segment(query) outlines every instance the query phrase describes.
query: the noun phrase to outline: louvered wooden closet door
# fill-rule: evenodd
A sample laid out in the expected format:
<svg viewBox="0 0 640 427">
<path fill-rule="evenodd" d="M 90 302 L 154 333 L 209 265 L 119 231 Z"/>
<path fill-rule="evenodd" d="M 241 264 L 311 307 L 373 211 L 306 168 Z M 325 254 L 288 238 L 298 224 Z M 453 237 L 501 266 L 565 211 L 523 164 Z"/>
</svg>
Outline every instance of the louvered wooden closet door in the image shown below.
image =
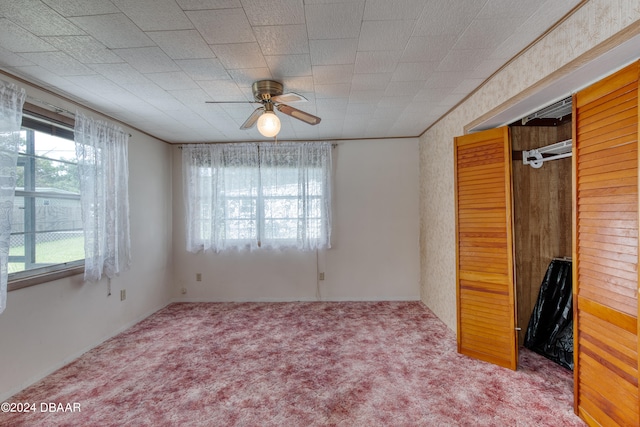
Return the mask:
<svg viewBox="0 0 640 427">
<path fill-rule="evenodd" d="M 576 94 L 574 98 L 574 215 L 574 304 L 575 390 L 576 412 L 591 425 L 611 425 L 634 426 L 640 425 L 638 391 L 638 349 L 637 330 L 638 308 L 638 89 L 638 64 L 634 64 Z"/>
<path fill-rule="evenodd" d="M 458 351 L 463 354 L 513 369 L 517 367 L 517 339 L 515 331 L 514 282 L 513 263 L 513 240 L 511 178 L 511 152 L 508 129 L 506 127 L 455 138 L 456 218 L 457 252 L 457 299 Z"/>
</svg>

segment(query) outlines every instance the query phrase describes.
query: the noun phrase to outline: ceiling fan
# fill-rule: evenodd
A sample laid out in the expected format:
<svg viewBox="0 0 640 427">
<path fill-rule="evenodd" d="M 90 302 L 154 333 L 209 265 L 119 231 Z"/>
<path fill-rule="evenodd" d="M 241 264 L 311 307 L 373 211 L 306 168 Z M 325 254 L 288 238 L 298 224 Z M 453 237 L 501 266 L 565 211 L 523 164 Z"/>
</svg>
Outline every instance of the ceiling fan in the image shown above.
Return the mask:
<svg viewBox="0 0 640 427">
<path fill-rule="evenodd" d="M 240 129 L 245 130 L 252 128 L 257 123 L 258 130 L 264 137 L 273 137 L 277 135 L 280 129 L 280 121 L 274 112 L 274 108 L 283 113 L 311 125 L 316 125 L 321 122 L 321 118 L 290 106 L 284 103 L 299 102 L 307 102 L 306 98 L 293 92 L 283 93 L 283 85 L 278 82 L 270 80 L 261 80 L 252 83 L 252 90 L 255 101 L 223 102 L 208 101 L 207 103 L 260 103 L 262 105 L 256 109 L 240 127 Z"/>
</svg>

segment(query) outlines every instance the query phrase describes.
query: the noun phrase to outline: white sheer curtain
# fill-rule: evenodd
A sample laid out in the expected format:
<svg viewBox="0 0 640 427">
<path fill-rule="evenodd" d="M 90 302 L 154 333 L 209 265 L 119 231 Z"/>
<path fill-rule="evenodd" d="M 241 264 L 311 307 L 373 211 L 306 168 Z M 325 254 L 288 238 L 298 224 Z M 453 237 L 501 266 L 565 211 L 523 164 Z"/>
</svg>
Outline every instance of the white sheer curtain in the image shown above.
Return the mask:
<svg viewBox="0 0 640 427">
<path fill-rule="evenodd" d="M 98 281 L 104 275 L 111 278 L 129 267 L 131 262 L 129 212 L 128 181 L 128 134 L 120 127 L 105 121 L 96 120 L 77 112 L 75 118 L 75 126 L 74 130 L 80 180 L 82 216 L 85 240 L 85 269 L 84 278 L 88 281 Z"/>
<path fill-rule="evenodd" d="M 264 216 L 262 220 L 262 245 L 268 247 L 295 247 L 302 250 L 312 250 L 330 247 L 331 225 L 331 171 L 332 167 L 331 144 L 327 142 L 319 143 L 309 142 L 305 143 L 260 143 L 260 168 L 263 208 Z"/>
<path fill-rule="evenodd" d="M 0 81 L 0 314 L 6 309 L 8 265 L 13 208 L 17 172 L 16 168 L 22 118 L 22 111 L 26 95 L 25 90 L 11 83 Z"/>
<path fill-rule="evenodd" d="M 183 187 L 185 202 L 186 249 L 190 252 L 207 251 L 268 247 L 279 249 L 290 247 L 306 250 L 330 247 L 331 225 L 331 143 L 266 143 L 256 144 L 244 143 L 240 144 L 195 144 L 183 146 Z"/>
<path fill-rule="evenodd" d="M 187 251 L 192 252 L 203 250 L 223 251 L 229 249 L 256 248 L 258 244 L 257 196 L 259 187 L 258 149 L 256 144 L 194 144 L 182 146 L 183 174 L 186 220 Z"/>
</svg>

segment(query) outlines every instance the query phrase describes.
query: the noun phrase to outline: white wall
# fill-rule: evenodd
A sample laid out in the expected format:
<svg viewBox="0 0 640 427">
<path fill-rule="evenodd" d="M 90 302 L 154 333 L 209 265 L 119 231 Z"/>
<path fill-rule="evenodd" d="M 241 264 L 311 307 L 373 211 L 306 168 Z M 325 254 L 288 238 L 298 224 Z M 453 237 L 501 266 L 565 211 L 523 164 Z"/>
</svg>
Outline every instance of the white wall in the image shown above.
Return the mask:
<svg viewBox="0 0 640 427">
<path fill-rule="evenodd" d="M 366 140 L 341 142 L 334 150 L 334 203 L 332 248 L 317 254 L 292 251 L 281 252 L 262 250 L 238 253 L 205 253 L 191 254 L 184 251 L 183 197 L 182 193 L 180 151 L 174 148 L 174 253 L 176 290 L 175 299 L 187 301 L 275 301 L 316 300 L 318 295 L 323 300 L 415 300 L 419 298 L 418 139 L 396 139 L 391 140 Z M 317 271 L 325 272 L 325 281 L 316 282 Z M 202 273 L 202 282 L 196 282 L 196 273 Z M 180 290 L 184 287 L 188 293 L 181 295 Z"/>
<path fill-rule="evenodd" d="M 172 271 L 171 148 L 166 144 L 131 129 L 125 128 L 132 135 L 129 145 L 131 242 L 132 246 L 132 268 L 111 281 L 112 295 L 107 295 L 107 280 L 96 283 L 83 283 L 82 276 L 75 276 L 7 293 L 7 309 L 0 316 L 0 402 L 27 386 L 71 361 L 86 351 L 149 315 L 170 302 L 172 287 Z M 57 98 L 17 82 L 29 95 L 73 111 L 76 107 Z M 120 289 L 126 289 L 127 300 L 120 302 Z M 102 119 L 93 112 L 84 113 Z"/>
</svg>

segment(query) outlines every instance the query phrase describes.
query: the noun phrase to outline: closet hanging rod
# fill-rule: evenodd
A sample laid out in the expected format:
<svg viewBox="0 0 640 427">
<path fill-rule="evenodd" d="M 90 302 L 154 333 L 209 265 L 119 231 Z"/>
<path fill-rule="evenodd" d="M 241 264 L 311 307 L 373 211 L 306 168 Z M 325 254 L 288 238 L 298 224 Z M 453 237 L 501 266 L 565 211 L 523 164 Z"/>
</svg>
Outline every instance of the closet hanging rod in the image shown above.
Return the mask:
<svg viewBox="0 0 640 427">
<path fill-rule="evenodd" d="M 529 165 L 534 168 L 538 168 L 542 167 L 543 163 L 547 161 L 570 157 L 572 156 L 572 139 L 567 139 L 569 140 L 562 141 L 549 145 L 535 149 L 529 150 L 524 150 L 522 154 L 523 165 Z"/>
</svg>

